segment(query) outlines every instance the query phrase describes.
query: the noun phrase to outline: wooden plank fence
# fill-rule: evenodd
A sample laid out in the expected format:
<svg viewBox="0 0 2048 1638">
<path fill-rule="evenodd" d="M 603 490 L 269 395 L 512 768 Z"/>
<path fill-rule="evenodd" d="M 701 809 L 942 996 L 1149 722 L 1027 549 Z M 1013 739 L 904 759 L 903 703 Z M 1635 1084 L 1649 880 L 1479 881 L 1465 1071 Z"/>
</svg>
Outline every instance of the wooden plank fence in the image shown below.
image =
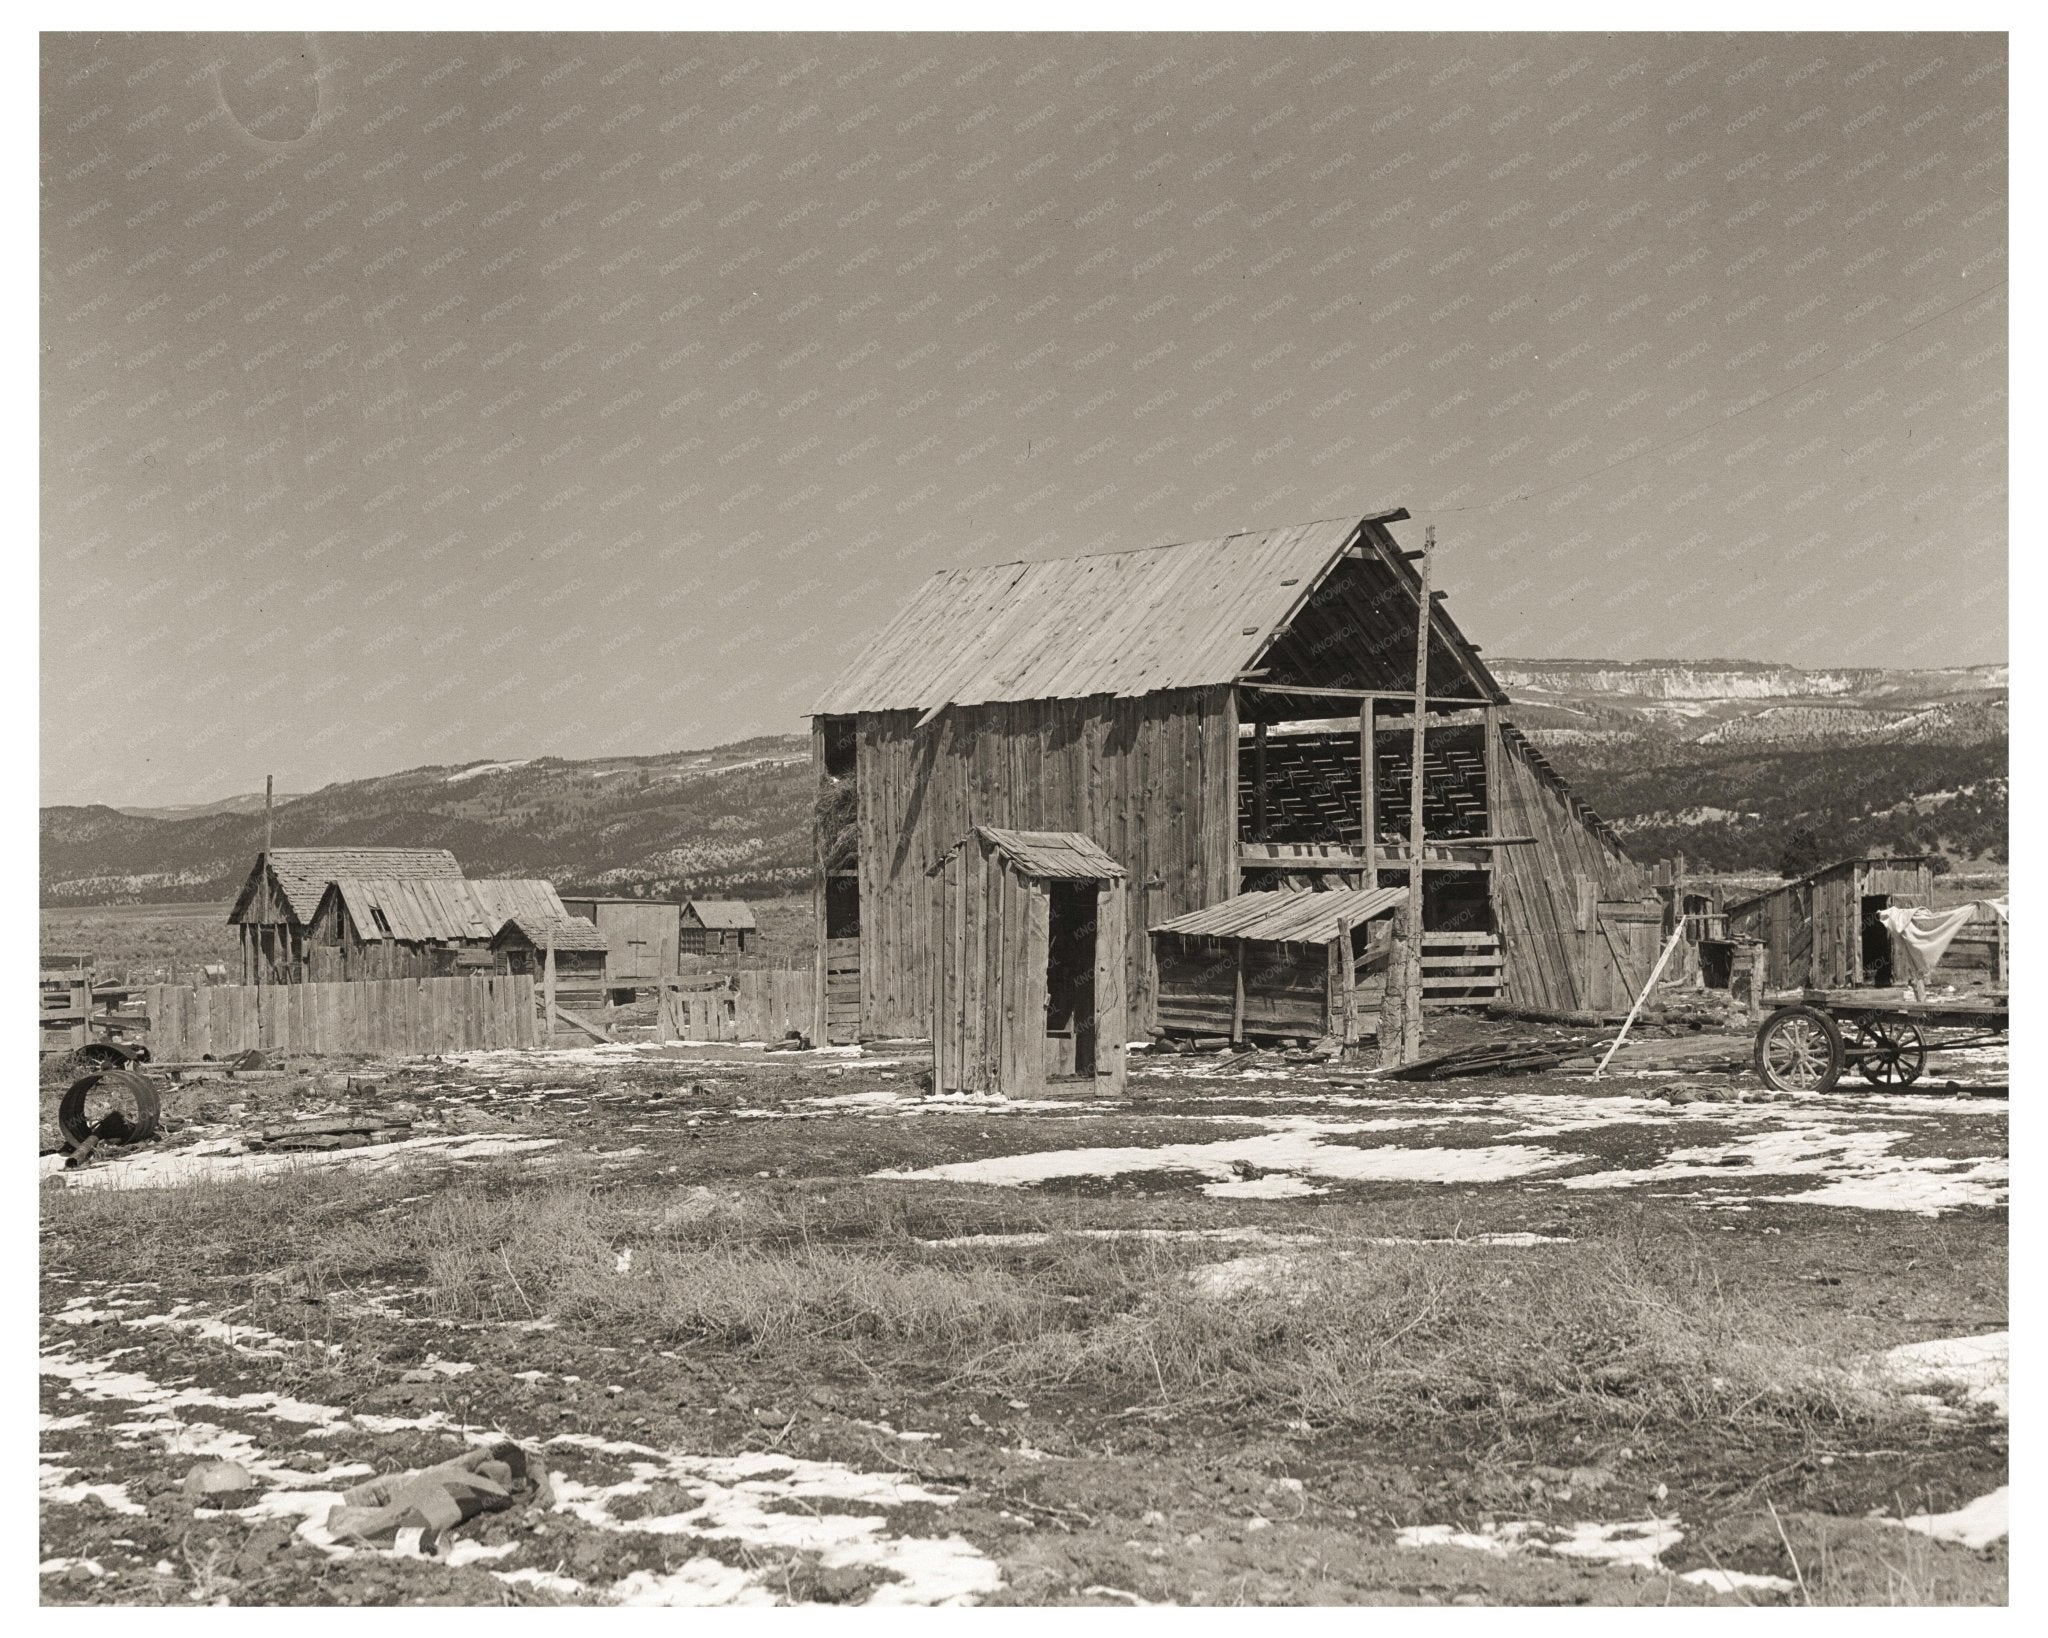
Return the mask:
<svg viewBox="0 0 2048 1638">
<path fill-rule="evenodd" d="M 146 989 L 149 1044 L 156 1060 L 173 1062 L 225 1057 L 249 1049 L 299 1054 L 413 1055 L 500 1048 L 530 1048 L 538 1044 L 533 980 L 530 976 L 480 975 L 468 977 L 298 984 L 282 986 L 151 986 Z"/>
<path fill-rule="evenodd" d="M 687 988 L 688 980 L 664 979 L 660 1026 L 664 1038 L 696 1042 L 780 1040 L 792 1029 L 818 1045 L 816 1029 L 815 969 L 798 969 L 749 969 L 739 971 L 730 982 L 703 988 Z"/>
</svg>

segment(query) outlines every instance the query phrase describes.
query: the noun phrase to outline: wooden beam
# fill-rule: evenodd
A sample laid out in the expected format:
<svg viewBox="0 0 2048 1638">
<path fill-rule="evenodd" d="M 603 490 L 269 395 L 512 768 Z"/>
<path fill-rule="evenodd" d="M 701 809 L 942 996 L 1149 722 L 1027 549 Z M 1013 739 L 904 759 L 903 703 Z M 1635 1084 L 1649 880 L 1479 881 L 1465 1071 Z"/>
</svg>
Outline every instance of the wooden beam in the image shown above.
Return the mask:
<svg viewBox="0 0 2048 1638">
<path fill-rule="evenodd" d="M 1410 770 L 1409 860 L 1423 862 L 1425 841 L 1424 822 L 1426 774 L 1425 708 L 1412 709 L 1413 725 Z M 1427 707 L 1429 644 L 1434 603 L 1429 590 L 1435 537 L 1433 524 L 1425 530 L 1425 542 L 1418 566 L 1419 584 L 1414 700 Z M 1421 1054 L 1421 970 L 1419 958 L 1404 970 L 1403 981 L 1413 1000 L 1404 1006 L 1400 1062 L 1415 1062 Z M 1418 945 L 1423 931 L 1423 867 L 1408 870 L 1408 925 Z"/>
<path fill-rule="evenodd" d="M 1375 716 L 1377 703 L 1375 695 L 1366 694 L 1360 702 L 1360 804 L 1362 847 L 1369 886 L 1377 883 L 1373 874 L 1377 849 L 1376 804 L 1376 769 Z"/>
<path fill-rule="evenodd" d="M 1262 842 L 1268 840 L 1268 813 L 1267 802 L 1268 780 L 1267 747 L 1267 725 L 1263 720 L 1254 724 L 1254 768 L 1253 839 Z"/>
<path fill-rule="evenodd" d="M 1243 1040 L 1245 1016 L 1245 940 L 1234 940 L 1235 960 L 1231 1038 L 1233 1044 L 1240 1044 Z"/>
<path fill-rule="evenodd" d="M 1257 681 L 1251 673 L 1241 673 L 1234 679 L 1240 687 L 1260 692 L 1360 702 L 1380 698 L 1412 704 L 1416 694 L 1382 688 L 1371 690 Z M 1439 696 L 1426 696 L 1425 705 L 1476 709 L 1497 703 L 1484 697 Z"/>
</svg>

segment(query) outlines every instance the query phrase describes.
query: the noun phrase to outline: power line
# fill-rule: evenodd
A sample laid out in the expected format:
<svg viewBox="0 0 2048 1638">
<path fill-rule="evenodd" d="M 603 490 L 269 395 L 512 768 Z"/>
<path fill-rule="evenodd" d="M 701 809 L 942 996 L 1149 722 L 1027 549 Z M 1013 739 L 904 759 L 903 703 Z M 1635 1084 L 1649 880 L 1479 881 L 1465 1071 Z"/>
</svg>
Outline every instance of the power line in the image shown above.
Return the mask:
<svg viewBox="0 0 2048 1638">
<path fill-rule="evenodd" d="M 1585 482 L 1656 452 L 1706 434 L 1750 412 L 1849 367 L 1856 360 L 1851 357 L 1730 412 L 1708 424 L 1621 457 L 1593 469 L 1543 487 L 1501 497 L 1489 502 L 1432 509 L 1432 515 L 1489 510 L 1512 503 L 1522 502 Z M 1889 346 L 1955 312 L 2005 289 L 2009 281 L 2003 278 L 1993 286 L 1933 314 L 1878 343 L 1880 347 Z"/>
</svg>

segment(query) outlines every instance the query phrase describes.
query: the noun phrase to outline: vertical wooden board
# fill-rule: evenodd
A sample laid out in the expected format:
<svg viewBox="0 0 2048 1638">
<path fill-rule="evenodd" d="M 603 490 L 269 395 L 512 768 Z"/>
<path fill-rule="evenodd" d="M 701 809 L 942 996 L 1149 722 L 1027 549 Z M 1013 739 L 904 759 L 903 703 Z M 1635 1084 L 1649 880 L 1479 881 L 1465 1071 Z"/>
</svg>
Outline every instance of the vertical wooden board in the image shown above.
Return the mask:
<svg viewBox="0 0 2048 1638">
<path fill-rule="evenodd" d="M 1131 1030 L 1126 994 L 1127 946 L 1125 937 L 1127 886 L 1123 880 L 1115 879 L 1102 883 L 1097 892 L 1096 1031 L 1096 1077 L 1098 1088 L 1119 1097 L 1125 1089 L 1127 1072 L 1126 1056 Z"/>
<path fill-rule="evenodd" d="M 1029 883 L 1027 931 L 1023 954 L 1025 981 L 1021 1042 L 1023 1057 L 1021 1067 L 1022 1083 L 1035 1094 L 1044 1091 L 1048 1076 L 1045 1028 L 1048 996 L 1050 893 L 1043 882 Z"/>
</svg>

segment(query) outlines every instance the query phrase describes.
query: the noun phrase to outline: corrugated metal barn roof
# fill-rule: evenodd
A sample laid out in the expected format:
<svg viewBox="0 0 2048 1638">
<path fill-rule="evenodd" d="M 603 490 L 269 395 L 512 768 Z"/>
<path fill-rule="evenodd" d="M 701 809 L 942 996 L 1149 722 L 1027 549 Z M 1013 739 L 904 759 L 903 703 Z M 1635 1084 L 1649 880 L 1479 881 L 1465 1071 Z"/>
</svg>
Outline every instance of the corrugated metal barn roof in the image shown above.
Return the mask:
<svg viewBox="0 0 2048 1638">
<path fill-rule="evenodd" d="M 450 850 L 430 848 L 360 847 L 304 848 L 274 848 L 270 855 L 272 872 L 293 918 L 304 924 L 312 919 L 329 883 L 343 877 L 400 880 L 461 878 L 461 867 Z M 261 883 L 261 859 L 242 888 L 228 921 L 242 922 Z"/>
<path fill-rule="evenodd" d="M 1018 831 L 978 826 L 977 835 L 1009 857 L 1026 874 L 1041 878 L 1098 880 L 1125 876 L 1124 868 L 1087 836 L 1072 832 Z"/>
<path fill-rule="evenodd" d="M 551 883 L 535 880 L 501 879 L 471 881 L 458 879 L 340 878 L 330 888 L 347 909 L 359 935 L 365 938 L 390 937 L 404 942 L 447 941 L 488 942 L 508 919 L 531 916 L 547 920 L 569 919 Z"/>
<path fill-rule="evenodd" d="M 1407 901 L 1406 887 L 1325 891 L 1267 891 L 1242 894 L 1160 924 L 1151 931 L 1196 936 L 1248 939 L 1269 942 L 1329 943 L 1337 937 L 1340 921 L 1348 919 L 1354 926 L 1395 909 Z"/>
<path fill-rule="evenodd" d="M 1124 696 L 1230 682 L 1251 663 L 1360 529 L 1352 517 L 1115 554 L 944 571 L 930 578 L 814 709 L 822 715 L 1106 694 Z"/>
</svg>

